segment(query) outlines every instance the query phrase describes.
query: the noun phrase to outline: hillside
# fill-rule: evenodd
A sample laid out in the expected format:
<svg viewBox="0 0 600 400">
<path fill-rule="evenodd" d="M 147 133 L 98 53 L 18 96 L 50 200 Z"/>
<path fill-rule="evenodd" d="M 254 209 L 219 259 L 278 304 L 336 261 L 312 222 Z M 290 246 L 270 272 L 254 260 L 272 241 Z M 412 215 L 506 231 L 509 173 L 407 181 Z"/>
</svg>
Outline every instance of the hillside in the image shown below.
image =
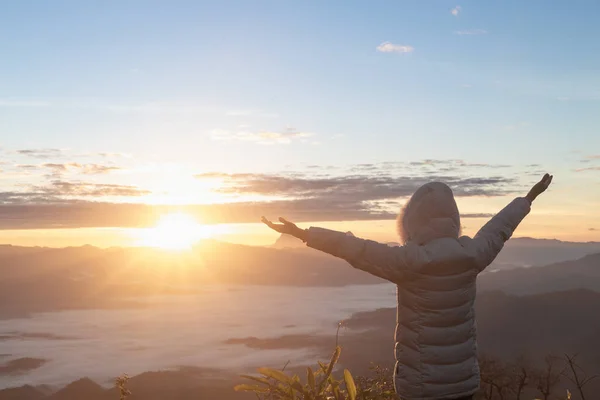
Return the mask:
<svg viewBox="0 0 600 400">
<path fill-rule="evenodd" d="M 568 290 L 581 288 L 600 291 L 600 253 L 586 256 L 576 260 L 556 263 L 541 267 L 520 268 L 504 271 L 482 273 L 478 279 L 478 289 L 482 291 L 503 291 L 507 293 L 522 295 Z"/>
<path fill-rule="evenodd" d="M 381 279 L 352 268 L 344 261 L 307 248 L 283 248 L 249 246 L 206 240 L 188 252 L 177 253 L 151 248 L 117 248 L 101 249 L 90 246 L 56 249 L 52 248 L 0 246 L 0 272 L 3 278 L 0 282 L 0 318 L 26 315 L 33 312 L 78 308 L 114 308 L 132 304 L 137 296 L 152 294 L 172 294 L 193 293 L 206 284 L 309 286 L 339 286 L 380 283 Z M 495 272 L 492 265 L 480 276 L 478 284 L 481 291 L 499 290 L 516 294 L 527 294 L 581 288 L 600 290 L 600 253 L 575 260 L 556 263 L 545 267 L 519 268 Z M 550 257 L 541 253 L 548 252 L 558 258 L 589 251 L 597 244 L 580 244 L 522 239 L 509 242 L 498 258 L 523 263 Z"/>
</svg>

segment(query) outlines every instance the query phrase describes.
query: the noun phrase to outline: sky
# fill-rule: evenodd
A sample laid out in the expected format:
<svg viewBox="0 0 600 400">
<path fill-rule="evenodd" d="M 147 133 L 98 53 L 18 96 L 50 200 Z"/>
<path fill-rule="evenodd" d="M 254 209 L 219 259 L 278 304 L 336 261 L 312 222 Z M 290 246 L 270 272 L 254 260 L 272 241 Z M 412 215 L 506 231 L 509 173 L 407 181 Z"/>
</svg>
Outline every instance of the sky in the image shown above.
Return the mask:
<svg viewBox="0 0 600 400">
<path fill-rule="evenodd" d="M 463 217 L 464 233 L 472 234 L 514 197 L 521 196 L 547 171 L 555 175 L 553 185 L 537 202 L 516 235 L 576 241 L 600 240 L 600 51 L 599 3 L 594 1 L 553 2 L 539 1 L 359 1 L 62 1 L 44 2 L 23 0 L 0 5 L 0 242 L 27 245 L 128 245 L 135 230 L 152 226 L 166 214 L 177 212 L 192 216 L 199 223 L 217 227 L 222 238 L 248 244 L 268 243 L 276 237 L 258 222 L 261 216 L 286 216 L 304 226 L 316 225 L 343 230 L 378 240 L 395 240 L 395 214 L 417 186 L 434 179 L 446 182 L 453 188 Z"/>
</svg>

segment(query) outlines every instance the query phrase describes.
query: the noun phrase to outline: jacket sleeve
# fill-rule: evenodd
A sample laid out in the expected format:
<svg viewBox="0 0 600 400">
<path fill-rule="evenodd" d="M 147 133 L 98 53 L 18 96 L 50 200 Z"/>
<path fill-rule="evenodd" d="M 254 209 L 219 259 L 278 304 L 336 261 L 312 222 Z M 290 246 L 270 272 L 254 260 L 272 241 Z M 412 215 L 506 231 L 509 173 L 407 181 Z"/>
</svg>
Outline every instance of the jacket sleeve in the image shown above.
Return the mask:
<svg viewBox="0 0 600 400">
<path fill-rule="evenodd" d="M 369 240 L 361 239 L 344 233 L 321 228 L 312 227 L 307 230 L 307 237 L 306 244 L 310 247 L 324 252 L 345 260 L 354 267 L 394 283 L 400 283 L 407 268 L 407 254 L 406 247 L 402 246 L 393 247 L 388 245 Z"/>
<path fill-rule="evenodd" d="M 506 241 L 508 241 L 517 227 L 530 211 L 531 207 L 531 203 L 525 198 L 520 197 L 514 200 L 497 214 L 482 227 L 475 236 L 472 242 L 475 248 L 476 257 L 479 270 L 482 271 L 493 262 L 502 249 Z"/>
</svg>

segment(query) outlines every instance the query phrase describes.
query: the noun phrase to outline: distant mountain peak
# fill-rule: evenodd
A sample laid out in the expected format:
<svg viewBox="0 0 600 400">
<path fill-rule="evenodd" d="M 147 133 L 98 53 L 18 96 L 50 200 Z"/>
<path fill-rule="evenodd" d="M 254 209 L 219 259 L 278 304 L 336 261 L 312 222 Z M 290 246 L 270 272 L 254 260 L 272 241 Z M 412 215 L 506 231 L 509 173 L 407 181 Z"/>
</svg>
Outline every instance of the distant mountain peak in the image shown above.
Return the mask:
<svg viewBox="0 0 600 400">
<path fill-rule="evenodd" d="M 88 399 L 97 398 L 104 395 L 105 391 L 99 384 L 87 377 L 84 377 L 69 384 L 49 397 L 51 400 L 81 399 Z"/>
<path fill-rule="evenodd" d="M 283 233 L 280 236 L 272 246 L 272 247 L 280 249 L 291 248 L 298 248 L 305 247 L 305 244 L 299 239 L 291 235 Z"/>
</svg>

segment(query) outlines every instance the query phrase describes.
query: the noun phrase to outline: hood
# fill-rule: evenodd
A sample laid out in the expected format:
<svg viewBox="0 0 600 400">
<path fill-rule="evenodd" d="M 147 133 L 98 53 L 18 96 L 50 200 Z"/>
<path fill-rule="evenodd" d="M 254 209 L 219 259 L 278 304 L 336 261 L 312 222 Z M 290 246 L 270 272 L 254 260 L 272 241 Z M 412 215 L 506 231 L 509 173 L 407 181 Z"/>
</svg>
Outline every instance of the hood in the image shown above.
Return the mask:
<svg viewBox="0 0 600 400">
<path fill-rule="evenodd" d="M 439 182 L 431 182 L 420 187 L 412 196 L 401 212 L 398 218 L 398 232 L 402 241 L 406 242 L 410 241 L 420 245 L 427 243 L 433 240 L 446 237 L 457 238 L 459 237 L 461 230 L 459 211 L 454 198 L 452 190 L 446 184 Z"/>
</svg>

